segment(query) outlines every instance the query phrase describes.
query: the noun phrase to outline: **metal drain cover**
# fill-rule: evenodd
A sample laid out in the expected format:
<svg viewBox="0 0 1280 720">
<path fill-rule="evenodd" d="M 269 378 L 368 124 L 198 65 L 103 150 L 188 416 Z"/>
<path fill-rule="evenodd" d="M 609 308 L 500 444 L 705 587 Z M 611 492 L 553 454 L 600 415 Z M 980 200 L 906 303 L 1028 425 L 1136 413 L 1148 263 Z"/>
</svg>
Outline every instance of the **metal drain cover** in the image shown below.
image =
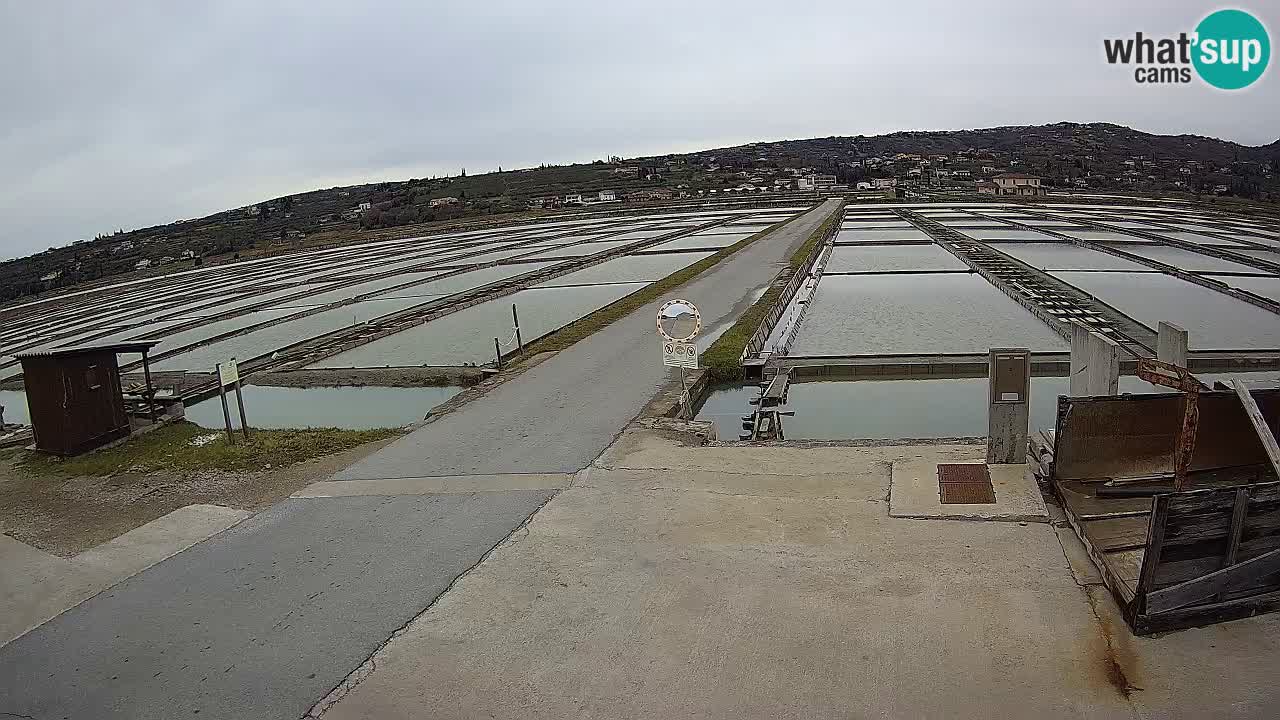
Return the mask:
<svg viewBox="0 0 1280 720">
<path fill-rule="evenodd" d="M 938 464 L 938 471 L 941 504 L 995 504 L 994 489 L 991 482 L 989 470 L 985 464 Z"/>
</svg>

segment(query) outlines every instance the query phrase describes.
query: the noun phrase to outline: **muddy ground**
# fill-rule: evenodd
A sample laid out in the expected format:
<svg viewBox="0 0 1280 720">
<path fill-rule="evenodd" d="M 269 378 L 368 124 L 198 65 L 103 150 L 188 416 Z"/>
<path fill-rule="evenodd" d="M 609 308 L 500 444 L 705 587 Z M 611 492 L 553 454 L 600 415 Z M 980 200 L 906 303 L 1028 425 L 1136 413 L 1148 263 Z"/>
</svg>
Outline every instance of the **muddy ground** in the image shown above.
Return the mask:
<svg viewBox="0 0 1280 720">
<path fill-rule="evenodd" d="M 325 478 L 395 440 L 391 438 L 369 443 L 335 454 L 302 462 L 283 468 L 266 468 L 252 472 L 204 471 L 192 474 L 172 472 L 137 473 L 125 472 L 103 477 L 83 476 L 61 477 L 31 473 L 17 466 L 23 450 L 0 451 L 0 532 L 50 553 L 70 557 L 189 504 L 208 503 L 252 511 L 264 509 L 311 483 Z"/>
</svg>

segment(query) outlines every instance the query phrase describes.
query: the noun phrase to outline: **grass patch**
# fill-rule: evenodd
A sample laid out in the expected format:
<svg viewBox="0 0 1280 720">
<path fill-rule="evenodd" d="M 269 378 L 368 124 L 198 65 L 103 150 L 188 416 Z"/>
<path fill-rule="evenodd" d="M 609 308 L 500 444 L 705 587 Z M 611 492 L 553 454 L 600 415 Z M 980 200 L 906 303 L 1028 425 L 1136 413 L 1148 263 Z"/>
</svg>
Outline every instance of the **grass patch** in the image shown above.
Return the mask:
<svg viewBox="0 0 1280 720">
<path fill-rule="evenodd" d="M 39 453 L 28 453 L 19 462 L 20 467 L 35 474 L 104 476 L 126 471 L 147 472 L 165 470 L 187 473 L 205 470 L 242 471 L 262 469 L 269 465 L 274 469 L 305 460 L 340 452 L 368 442 L 384 439 L 400 434 L 400 429 L 346 430 L 333 428 L 293 430 L 252 430 L 247 442 L 237 433 L 235 445 L 228 445 L 225 432 L 218 432 L 216 438 L 198 447 L 190 444 L 194 438 L 215 432 L 184 421 L 163 427 L 110 449 L 66 459 Z"/>
<path fill-rule="evenodd" d="M 638 309 L 662 297 L 674 289 L 694 279 L 720 262 L 789 222 L 792 218 L 780 222 L 724 248 L 709 256 L 667 277 L 641 289 L 567 325 L 559 330 L 525 346 L 526 358 L 543 352 L 563 350 Z"/>
<path fill-rule="evenodd" d="M 782 287 L 771 286 L 750 308 L 701 355 L 700 362 L 707 371 L 710 382 L 729 382 L 743 380 L 741 357 L 746 345 L 782 292 Z M 799 272 L 808 257 L 842 218 L 842 211 L 838 210 L 820 225 L 792 255 L 788 263 L 793 272 Z"/>
<path fill-rule="evenodd" d="M 714 383 L 740 380 L 743 376 L 741 357 L 743 350 L 771 307 L 781 294 L 782 287 L 771 286 L 753 305 L 700 356 L 700 363 L 707 371 L 710 381 Z"/>
</svg>

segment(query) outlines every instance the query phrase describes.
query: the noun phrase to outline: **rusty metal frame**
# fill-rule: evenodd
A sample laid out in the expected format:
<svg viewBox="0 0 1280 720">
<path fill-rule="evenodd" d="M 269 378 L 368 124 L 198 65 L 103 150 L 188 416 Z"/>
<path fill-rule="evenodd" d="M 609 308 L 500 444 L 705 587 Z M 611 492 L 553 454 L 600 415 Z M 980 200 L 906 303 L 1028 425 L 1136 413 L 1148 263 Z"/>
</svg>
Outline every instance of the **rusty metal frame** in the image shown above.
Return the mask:
<svg viewBox="0 0 1280 720">
<path fill-rule="evenodd" d="M 1149 358 L 1139 358 L 1136 371 L 1137 376 L 1152 384 L 1179 390 L 1184 393 L 1182 423 L 1174 451 L 1174 490 L 1179 491 L 1187 489 L 1188 472 L 1194 452 L 1199 420 L 1199 392 L 1208 388 L 1187 369 L 1175 364 Z"/>
</svg>

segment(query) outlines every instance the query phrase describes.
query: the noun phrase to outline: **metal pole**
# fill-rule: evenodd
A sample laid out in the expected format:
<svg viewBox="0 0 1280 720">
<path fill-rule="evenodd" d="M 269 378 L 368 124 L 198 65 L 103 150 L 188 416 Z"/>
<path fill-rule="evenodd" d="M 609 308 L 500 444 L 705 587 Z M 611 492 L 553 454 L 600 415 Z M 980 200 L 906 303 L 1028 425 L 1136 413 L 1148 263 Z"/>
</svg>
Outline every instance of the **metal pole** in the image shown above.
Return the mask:
<svg viewBox="0 0 1280 720">
<path fill-rule="evenodd" d="M 234 384 L 239 415 L 241 423 L 243 437 L 247 442 L 249 439 L 249 430 L 243 400 L 241 386 L 241 382 L 238 378 Z"/>
<path fill-rule="evenodd" d="M 513 320 L 518 349 L 518 350 L 523 355 L 523 345 L 521 332 L 518 317 L 516 304 L 513 302 L 512 307 Z"/>
<path fill-rule="evenodd" d="M 499 338 L 495 337 L 494 339 L 496 362 L 496 367 L 501 369 L 502 363 L 502 356 Z"/>
<path fill-rule="evenodd" d="M 221 382 L 220 363 L 216 365 L 216 371 L 218 375 L 219 390 L 222 407 L 224 415 L 225 427 L 229 444 L 234 445 L 234 437 L 226 394 L 225 385 Z"/>
<path fill-rule="evenodd" d="M 682 390 L 680 404 L 680 411 L 679 415 L 680 419 L 687 419 L 688 407 L 688 392 L 686 384 L 685 371 L 684 367 L 680 365 L 679 370 Z"/>
</svg>

